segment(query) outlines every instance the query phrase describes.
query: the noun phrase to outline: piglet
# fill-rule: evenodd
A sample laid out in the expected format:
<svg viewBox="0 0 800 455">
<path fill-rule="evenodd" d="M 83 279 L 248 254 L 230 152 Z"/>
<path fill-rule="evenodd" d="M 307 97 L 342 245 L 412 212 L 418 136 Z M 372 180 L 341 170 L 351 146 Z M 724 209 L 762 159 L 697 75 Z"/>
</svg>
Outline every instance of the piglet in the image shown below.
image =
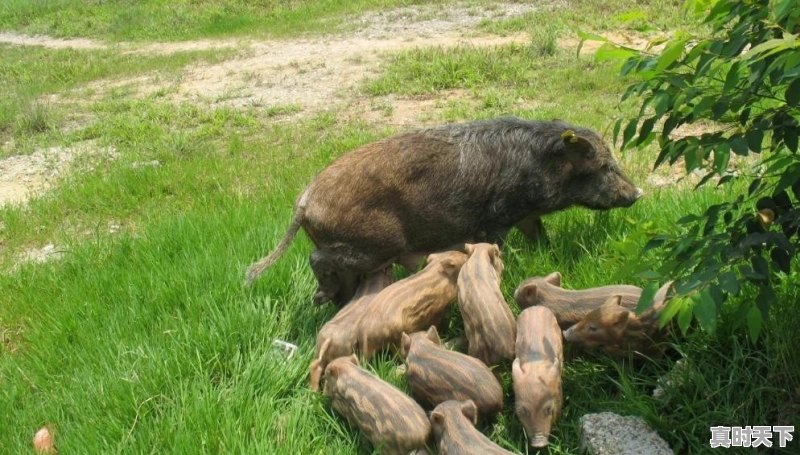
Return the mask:
<svg viewBox="0 0 800 455">
<path fill-rule="evenodd" d="M 643 313 L 637 316 L 634 312 L 623 305 L 621 296 L 613 296 L 608 299 L 598 308 L 592 311 L 577 323 L 563 332 L 565 340 L 586 349 L 598 349 L 614 356 L 624 356 L 631 352 L 637 352 L 650 356 L 663 354 L 662 347 L 658 342 L 664 336 L 664 330 L 659 328 L 659 316 L 666 304 L 667 296 L 673 282 L 668 282 L 657 291 L 654 297 L 652 306 Z"/>
<path fill-rule="evenodd" d="M 487 455 L 513 454 L 498 446 L 476 428 L 478 412 L 475 404 L 471 400 L 461 401 L 450 400 L 438 405 L 431 414 L 430 419 L 433 436 L 440 455 L 463 455 L 468 454 Z"/>
<path fill-rule="evenodd" d="M 330 361 L 336 358 L 351 355 L 354 351 L 358 342 L 356 328 L 364 314 L 369 303 L 380 291 L 392 283 L 394 279 L 390 267 L 379 272 L 366 276 L 360 285 L 352 300 L 344 307 L 329 321 L 324 325 L 317 336 L 316 355 L 310 366 L 310 388 L 314 391 L 318 391 L 320 378 L 325 368 Z"/>
<path fill-rule="evenodd" d="M 613 285 L 591 288 L 583 290 L 568 290 L 561 287 L 561 275 L 558 271 L 543 277 L 535 277 L 527 279 L 520 284 L 515 291 L 514 298 L 522 309 L 535 305 L 542 305 L 552 310 L 556 317 L 560 327 L 565 329 L 581 320 L 591 311 L 596 309 L 612 296 L 620 296 L 622 305 L 630 309 L 635 309 L 642 292 L 641 288 L 629 285 Z"/>
<path fill-rule="evenodd" d="M 385 288 L 370 302 L 358 326 L 359 347 L 364 357 L 368 358 L 385 347 L 398 347 L 403 332 L 410 333 L 425 329 L 440 322 L 449 304 L 456 296 L 456 282 L 459 272 L 467 257 L 464 253 L 456 251 L 429 254 L 427 266 L 421 271 Z"/>
<path fill-rule="evenodd" d="M 397 388 L 360 368 L 357 358 L 354 356 L 337 358 L 329 363 L 324 372 L 325 383 L 323 392 L 330 398 L 333 409 L 361 431 L 382 454 L 405 454 L 417 450 L 424 450 L 430 434 L 430 423 L 423 409 L 412 399 Z"/>
<path fill-rule="evenodd" d="M 469 345 L 468 354 L 479 359 L 489 366 L 494 366 L 504 360 L 512 360 L 514 356 L 515 324 L 514 318 L 500 290 L 500 277 L 504 268 L 497 245 L 479 243 L 465 246 L 469 258 L 458 275 L 458 301 Z"/>
<path fill-rule="evenodd" d="M 432 407 L 449 400 L 472 400 L 477 407 L 479 414 L 485 417 L 494 415 L 503 408 L 503 391 L 500 383 L 484 363 L 473 357 L 446 349 L 442 345 L 435 326 L 431 326 L 427 332 L 417 332 L 410 335 L 402 333 L 401 353 L 405 359 L 407 382 L 416 398 Z"/>
<path fill-rule="evenodd" d="M 520 314 L 517 323 L 516 358 L 512 365 L 512 379 L 515 395 L 516 413 L 526 431 L 530 445 L 534 448 L 546 447 L 552 427 L 560 415 L 562 404 L 562 388 L 561 377 L 563 361 L 562 333 L 553 312 L 548 308 L 541 306 L 535 306 L 526 309 Z"/>
</svg>

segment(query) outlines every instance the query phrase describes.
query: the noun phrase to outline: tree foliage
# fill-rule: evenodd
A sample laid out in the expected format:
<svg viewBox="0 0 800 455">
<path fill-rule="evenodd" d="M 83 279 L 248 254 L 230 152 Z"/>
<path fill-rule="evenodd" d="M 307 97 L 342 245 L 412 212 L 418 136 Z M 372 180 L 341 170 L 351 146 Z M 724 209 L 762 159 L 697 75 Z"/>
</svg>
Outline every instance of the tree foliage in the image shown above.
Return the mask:
<svg viewBox="0 0 800 455">
<path fill-rule="evenodd" d="M 662 314 L 662 324 L 675 317 L 684 331 L 695 318 L 703 328 L 713 331 L 724 303 L 730 301 L 739 322 L 743 322 L 752 337 L 757 338 L 771 306 L 776 300 L 775 283 L 791 272 L 800 244 L 800 156 L 798 150 L 800 107 L 800 8 L 795 0 L 709 0 L 688 2 L 688 9 L 705 13 L 704 35 L 679 32 L 670 40 L 650 45 L 664 45 L 660 52 L 640 51 L 606 44 L 597 57 L 625 55 L 621 73 L 637 77 L 622 98 L 640 101 L 642 106 L 633 118 L 617 120 L 613 133 L 623 148 L 639 148 L 656 141 L 660 150 L 654 166 L 682 163 L 687 173 L 698 172 L 703 176 L 697 186 L 714 184 L 730 194 L 727 202 L 711 206 L 703 212 L 682 217 L 675 232 L 656 235 L 645 248 L 656 249 L 660 260 L 647 275 L 658 279 L 675 278 L 677 295 Z M 702 124 L 702 128 L 685 128 L 691 124 Z M 582 39 L 596 38 L 583 34 Z"/>
</svg>

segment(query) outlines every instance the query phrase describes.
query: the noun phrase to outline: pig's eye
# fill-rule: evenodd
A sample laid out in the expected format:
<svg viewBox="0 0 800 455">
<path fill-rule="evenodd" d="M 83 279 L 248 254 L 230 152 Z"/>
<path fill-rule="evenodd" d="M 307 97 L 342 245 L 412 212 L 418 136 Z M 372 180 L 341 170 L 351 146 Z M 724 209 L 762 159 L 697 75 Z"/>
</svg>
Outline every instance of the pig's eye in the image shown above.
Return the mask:
<svg viewBox="0 0 800 455">
<path fill-rule="evenodd" d="M 589 324 L 588 329 L 591 332 L 595 332 L 597 331 L 597 327 L 592 325 L 590 325 Z"/>
</svg>

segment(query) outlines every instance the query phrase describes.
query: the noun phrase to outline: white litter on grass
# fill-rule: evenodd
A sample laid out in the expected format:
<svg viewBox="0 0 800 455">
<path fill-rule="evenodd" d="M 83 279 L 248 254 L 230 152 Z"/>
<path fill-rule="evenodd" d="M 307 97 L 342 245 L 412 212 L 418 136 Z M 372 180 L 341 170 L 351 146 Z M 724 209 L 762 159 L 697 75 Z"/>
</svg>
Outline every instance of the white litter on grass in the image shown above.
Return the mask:
<svg viewBox="0 0 800 455">
<path fill-rule="evenodd" d="M 290 343 L 278 339 L 274 339 L 272 345 L 273 349 L 281 354 L 284 358 L 288 360 L 292 358 L 298 349 L 297 345 Z"/>
</svg>

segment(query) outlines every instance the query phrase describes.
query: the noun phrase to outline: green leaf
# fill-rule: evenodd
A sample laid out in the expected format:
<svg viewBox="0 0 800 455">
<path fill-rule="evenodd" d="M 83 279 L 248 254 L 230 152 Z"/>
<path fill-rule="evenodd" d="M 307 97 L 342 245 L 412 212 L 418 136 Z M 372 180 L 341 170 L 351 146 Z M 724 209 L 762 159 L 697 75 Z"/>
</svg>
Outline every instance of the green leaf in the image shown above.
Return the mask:
<svg viewBox="0 0 800 455">
<path fill-rule="evenodd" d="M 634 50 L 615 45 L 609 42 L 605 42 L 595 53 L 595 61 L 600 62 L 610 60 L 627 60 L 628 58 L 638 56 L 638 53 Z"/>
<path fill-rule="evenodd" d="M 763 324 L 763 319 L 761 313 L 755 305 L 752 305 L 746 316 L 749 333 L 753 341 L 757 341 Z"/>
<path fill-rule="evenodd" d="M 665 327 L 673 318 L 688 302 L 687 298 L 681 297 L 674 297 L 667 303 L 664 309 L 659 316 L 659 328 Z"/>
<path fill-rule="evenodd" d="M 739 283 L 735 273 L 731 271 L 729 271 L 722 274 L 719 278 L 719 284 L 722 289 L 730 295 L 734 295 L 738 294 L 739 290 Z"/>
<path fill-rule="evenodd" d="M 760 153 L 764 135 L 763 131 L 755 129 L 749 129 L 745 134 L 745 136 L 749 149 L 756 153 Z"/>
<path fill-rule="evenodd" d="M 623 119 L 619 118 L 621 119 L 616 120 L 614 124 L 613 131 L 613 138 L 614 144 L 616 144 L 618 140 L 622 122 L 623 122 Z"/>
<path fill-rule="evenodd" d="M 759 60 L 781 51 L 797 48 L 800 43 L 794 39 L 772 39 L 761 43 L 753 47 L 739 57 L 743 60 L 753 59 Z"/>
<path fill-rule="evenodd" d="M 787 104 L 791 106 L 797 106 L 800 102 L 800 79 L 795 79 L 789 86 L 786 91 L 785 97 Z"/>
<path fill-rule="evenodd" d="M 666 112 L 671 100 L 670 96 L 666 93 L 662 92 L 658 92 L 654 97 L 654 109 L 656 117 L 660 117 Z"/>
<path fill-rule="evenodd" d="M 727 171 L 728 166 L 730 158 L 730 150 L 727 144 L 721 144 L 715 147 L 713 152 L 714 154 L 714 170 L 720 175 Z"/>
<path fill-rule="evenodd" d="M 655 68 L 655 72 L 660 72 L 667 68 L 681 56 L 688 40 L 685 37 L 680 39 L 676 39 L 666 46 L 659 57 L 658 62 Z"/>
<path fill-rule="evenodd" d="M 632 119 L 628 124 L 625 129 L 623 133 L 623 139 L 622 146 L 625 147 L 629 144 L 630 141 L 633 137 L 635 135 L 638 123 L 638 119 Z"/>
<path fill-rule="evenodd" d="M 653 299 L 659 287 L 657 283 L 653 282 L 654 283 L 648 283 L 643 289 L 639 299 L 637 305 L 635 312 L 638 315 L 650 308 L 652 304 Z"/>
<path fill-rule="evenodd" d="M 692 319 L 694 303 L 690 300 L 684 303 L 680 310 L 678 314 L 677 321 L 682 334 L 685 336 L 687 332 Z"/>
<path fill-rule="evenodd" d="M 739 79 L 739 70 L 740 62 L 735 62 L 728 71 L 723 89 L 723 93 L 727 93 L 734 89 L 738 83 Z"/>
<path fill-rule="evenodd" d="M 636 142 L 636 145 L 639 146 L 648 139 L 653 129 L 656 120 L 655 117 L 652 117 L 647 119 L 643 122 L 641 127 L 639 131 L 639 136 Z"/>
<path fill-rule="evenodd" d="M 786 127 L 783 132 L 784 136 L 784 142 L 787 147 L 792 153 L 796 153 L 798 149 L 798 132 L 796 128 L 790 127 Z"/>
<path fill-rule="evenodd" d="M 711 295 L 710 290 L 706 288 L 702 291 L 694 295 L 694 303 L 693 310 L 695 317 L 698 321 L 703 329 L 712 334 L 715 332 L 716 327 L 718 307 Z"/>
<path fill-rule="evenodd" d="M 741 135 L 732 136 L 729 141 L 732 151 L 738 155 L 744 156 L 748 155 L 748 142 Z"/>
</svg>

